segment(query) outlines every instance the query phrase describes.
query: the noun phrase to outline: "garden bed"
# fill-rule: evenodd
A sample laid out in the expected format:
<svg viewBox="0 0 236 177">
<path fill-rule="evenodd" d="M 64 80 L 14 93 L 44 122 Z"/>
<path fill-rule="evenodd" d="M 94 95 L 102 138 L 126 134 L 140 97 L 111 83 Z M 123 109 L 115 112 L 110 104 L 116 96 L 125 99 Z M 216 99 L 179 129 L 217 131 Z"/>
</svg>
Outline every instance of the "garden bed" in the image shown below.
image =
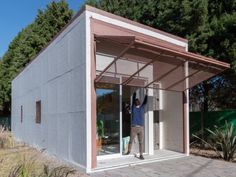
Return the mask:
<svg viewBox="0 0 236 177">
<path fill-rule="evenodd" d="M 201 156 L 203 157 L 215 159 L 222 160 L 224 160 L 218 156 L 215 151 L 207 148 L 202 148 L 195 146 L 197 147 L 191 147 L 190 150 L 190 154 L 197 156 Z M 233 163 L 236 163 L 236 158 L 235 156 Z"/>
<path fill-rule="evenodd" d="M 57 169 L 55 170 L 72 170 L 74 174 L 71 174 L 67 176 L 70 177 L 86 177 L 87 175 L 80 172 L 80 171 L 70 168 L 72 167 L 67 166 L 67 164 L 62 161 L 59 160 L 54 157 L 43 152 L 38 151 L 37 149 L 33 148 L 21 143 L 14 141 L 9 132 L 5 132 L 3 136 L 3 133 L 0 135 L 5 138 L 3 143 L 7 143 L 4 148 L 0 148 L 0 176 L 2 177 L 6 177 L 10 176 L 9 174 L 18 168 L 19 168 L 20 163 L 21 164 L 25 165 L 26 170 L 30 177 L 34 176 L 36 177 L 41 176 L 46 167 L 50 171 Z M 47 175 L 42 175 L 45 176 Z"/>
</svg>

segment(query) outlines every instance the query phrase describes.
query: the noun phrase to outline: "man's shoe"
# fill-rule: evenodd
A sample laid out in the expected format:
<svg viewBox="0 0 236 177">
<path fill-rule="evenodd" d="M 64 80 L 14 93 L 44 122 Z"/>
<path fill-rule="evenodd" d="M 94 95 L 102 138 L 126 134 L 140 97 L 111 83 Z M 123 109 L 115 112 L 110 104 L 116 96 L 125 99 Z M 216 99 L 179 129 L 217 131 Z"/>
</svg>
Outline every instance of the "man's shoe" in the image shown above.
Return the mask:
<svg viewBox="0 0 236 177">
<path fill-rule="evenodd" d="M 139 158 L 142 160 L 144 160 L 143 154 L 142 156 L 141 154 Z"/>
<path fill-rule="evenodd" d="M 128 152 L 124 154 L 126 155 L 129 155 L 130 153 L 130 151 L 126 151 Z"/>
</svg>

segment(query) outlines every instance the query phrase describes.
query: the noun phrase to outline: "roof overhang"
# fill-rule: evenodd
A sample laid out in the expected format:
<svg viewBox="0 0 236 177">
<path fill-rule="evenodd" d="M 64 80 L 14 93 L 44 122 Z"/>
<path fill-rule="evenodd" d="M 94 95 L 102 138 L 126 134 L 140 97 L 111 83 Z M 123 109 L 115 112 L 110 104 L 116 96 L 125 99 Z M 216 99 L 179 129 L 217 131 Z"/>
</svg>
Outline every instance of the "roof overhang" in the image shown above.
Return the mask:
<svg viewBox="0 0 236 177">
<path fill-rule="evenodd" d="M 136 87 L 155 88 L 176 91 L 183 91 L 192 87 L 222 72 L 230 67 L 229 63 L 222 62 L 211 58 L 185 51 L 180 51 L 164 47 L 156 43 L 141 39 L 135 36 L 119 36 L 95 35 L 97 54 L 102 55 L 107 55 L 114 59 L 106 65 L 106 67 L 101 70 L 97 69 L 97 75 L 95 82 L 111 83 L 116 84 L 127 85 Z"/>
</svg>

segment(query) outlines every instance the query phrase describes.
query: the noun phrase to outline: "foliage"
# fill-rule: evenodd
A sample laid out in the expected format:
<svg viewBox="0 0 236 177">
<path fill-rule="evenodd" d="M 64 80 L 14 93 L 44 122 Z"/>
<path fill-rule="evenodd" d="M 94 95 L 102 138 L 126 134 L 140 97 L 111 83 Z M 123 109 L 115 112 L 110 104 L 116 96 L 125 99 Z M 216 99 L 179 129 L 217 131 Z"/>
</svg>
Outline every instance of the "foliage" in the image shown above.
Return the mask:
<svg viewBox="0 0 236 177">
<path fill-rule="evenodd" d="M 71 168 L 65 166 L 61 166 L 53 168 L 50 169 L 48 165 L 44 164 L 44 168 L 43 173 L 38 177 L 66 177 L 71 174 L 74 174 L 75 172 L 75 170 Z"/>
<path fill-rule="evenodd" d="M 38 164 L 37 161 L 37 156 L 28 157 L 24 155 L 22 159 L 14 166 L 12 168 L 9 173 L 8 177 L 68 177 L 68 175 L 74 174 L 76 171 L 73 169 L 69 167 L 63 166 L 51 167 L 50 169 L 49 165 L 45 164 Z"/>
<path fill-rule="evenodd" d="M 36 158 L 34 157 L 26 158 L 26 156 L 24 156 L 21 160 L 17 162 L 17 164 L 13 166 L 8 176 L 9 177 L 35 177 L 36 175 L 34 171 L 36 164 Z"/>
<path fill-rule="evenodd" d="M 65 26 L 71 18 L 73 13 L 69 8 L 65 0 L 61 0 L 57 2 L 53 1 L 47 5 L 46 9 L 42 10 L 39 10 L 37 16 L 33 22 L 19 32 L 17 36 L 13 40 L 10 44 L 7 51 L 3 56 L 0 62 L 0 112 L 4 112 L 4 114 L 9 114 L 11 102 L 11 82 L 16 75 L 39 53 L 42 48 L 46 46 L 49 41 Z"/>
<path fill-rule="evenodd" d="M 103 137 L 104 135 L 104 121 L 100 120 L 98 120 L 97 123 L 97 133 L 99 138 Z"/>
<path fill-rule="evenodd" d="M 9 132 L 4 128 L 6 127 L 0 126 L 0 149 L 12 147 L 13 143 L 12 137 Z"/>
<path fill-rule="evenodd" d="M 207 141 L 204 140 L 195 135 L 193 136 L 195 137 L 211 147 L 217 154 L 219 156 L 225 160 L 226 161 L 232 161 L 234 160 L 234 156 L 236 152 L 236 130 L 233 124 L 230 124 L 226 122 L 224 127 L 217 127 L 216 125 L 214 130 L 207 129 L 207 130 L 210 134 L 210 136 Z"/>
</svg>

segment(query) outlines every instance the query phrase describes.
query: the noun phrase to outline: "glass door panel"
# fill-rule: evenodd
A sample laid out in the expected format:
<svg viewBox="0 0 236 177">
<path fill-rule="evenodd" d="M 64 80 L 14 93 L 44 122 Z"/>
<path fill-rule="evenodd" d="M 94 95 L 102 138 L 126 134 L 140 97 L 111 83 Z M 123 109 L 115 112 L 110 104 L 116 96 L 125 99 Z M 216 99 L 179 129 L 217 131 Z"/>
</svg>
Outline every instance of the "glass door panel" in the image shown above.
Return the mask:
<svg viewBox="0 0 236 177">
<path fill-rule="evenodd" d="M 109 84 L 102 84 L 98 83 L 100 84 L 96 84 L 97 106 L 97 155 L 108 155 L 120 153 L 120 102 L 119 97 L 120 99 L 120 94 L 119 85 Z"/>
</svg>

